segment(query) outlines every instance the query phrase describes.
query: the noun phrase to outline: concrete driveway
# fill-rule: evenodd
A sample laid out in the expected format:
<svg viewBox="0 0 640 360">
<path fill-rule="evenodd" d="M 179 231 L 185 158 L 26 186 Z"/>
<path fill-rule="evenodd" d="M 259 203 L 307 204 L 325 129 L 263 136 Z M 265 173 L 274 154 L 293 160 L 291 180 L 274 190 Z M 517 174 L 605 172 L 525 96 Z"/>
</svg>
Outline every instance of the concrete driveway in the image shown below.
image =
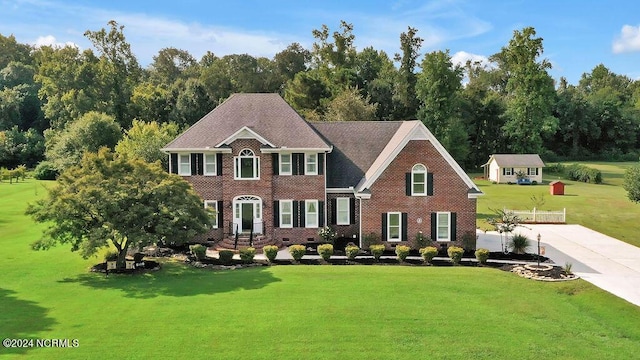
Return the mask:
<svg viewBox="0 0 640 360">
<path fill-rule="evenodd" d="M 524 234 L 532 240 L 532 246 L 527 252 L 537 253 L 537 235 L 541 234 L 541 244 L 546 250 L 545 256 L 549 257 L 556 264 L 563 265 L 568 262 L 572 264 L 572 271 L 585 280 L 640 307 L 640 248 L 628 244 L 580 225 L 531 225 L 527 224 L 526 227 L 518 227 L 515 232 Z M 499 233 L 478 231 L 478 248 L 483 247 L 493 251 L 500 251 L 501 245 Z"/>
</svg>

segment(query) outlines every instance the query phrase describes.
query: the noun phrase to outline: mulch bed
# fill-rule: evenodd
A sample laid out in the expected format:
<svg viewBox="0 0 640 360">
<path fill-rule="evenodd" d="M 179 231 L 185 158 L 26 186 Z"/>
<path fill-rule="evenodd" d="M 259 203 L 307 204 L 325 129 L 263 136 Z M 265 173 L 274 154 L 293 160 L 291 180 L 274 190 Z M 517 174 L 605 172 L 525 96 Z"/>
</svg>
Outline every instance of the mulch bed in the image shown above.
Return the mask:
<svg viewBox="0 0 640 360">
<path fill-rule="evenodd" d="M 152 271 L 156 271 L 160 269 L 161 265 L 159 262 L 152 260 L 143 260 L 144 266 L 139 266 L 134 269 L 123 269 L 109 270 L 107 273 L 107 267 L 106 263 L 100 263 L 95 265 L 91 267 L 90 272 L 98 272 L 108 274 L 118 273 L 119 274 L 135 274 L 147 272 Z"/>
</svg>

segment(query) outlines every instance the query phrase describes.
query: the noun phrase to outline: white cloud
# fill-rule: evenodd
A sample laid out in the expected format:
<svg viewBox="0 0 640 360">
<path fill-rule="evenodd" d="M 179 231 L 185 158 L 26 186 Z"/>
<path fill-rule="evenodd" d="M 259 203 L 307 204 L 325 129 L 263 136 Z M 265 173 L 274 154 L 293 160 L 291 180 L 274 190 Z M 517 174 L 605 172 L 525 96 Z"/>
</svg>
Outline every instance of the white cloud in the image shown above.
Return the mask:
<svg viewBox="0 0 640 360">
<path fill-rule="evenodd" d="M 52 35 L 49 35 L 45 36 L 41 36 L 37 38 L 33 44 L 34 46 L 38 48 L 44 46 L 61 47 L 70 46 L 78 48 L 78 45 L 72 42 L 68 41 L 64 43 L 63 43 L 56 41 L 56 38 Z"/>
<path fill-rule="evenodd" d="M 469 53 L 464 51 L 459 51 L 454 54 L 451 58 L 453 65 L 465 66 L 467 61 L 475 62 L 479 62 L 482 66 L 490 68 L 494 65 L 490 62 L 487 56 Z"/>
<path fill-rule="evenodd" d="M 632 52 L 640 51 L 640 26 L 635 27 L 630 25 L 624 25 L 621 30 L 620 34 L 614 41 L 612 47 L 613 52 L 617 54 L 619 53 Z"/>
</svg>

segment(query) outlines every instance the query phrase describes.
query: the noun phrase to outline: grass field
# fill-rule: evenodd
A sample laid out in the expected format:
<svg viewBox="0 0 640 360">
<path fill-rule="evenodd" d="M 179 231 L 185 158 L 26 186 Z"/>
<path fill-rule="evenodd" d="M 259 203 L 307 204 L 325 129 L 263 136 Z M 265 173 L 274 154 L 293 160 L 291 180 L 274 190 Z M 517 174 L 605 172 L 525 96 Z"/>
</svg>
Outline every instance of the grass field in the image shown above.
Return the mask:
<svg viewBox="0 0 640 360">
<path fill-rule="evenodd" d="M 30 250 L 28 244 L 39 236 L 41 229 L 22 214 L 26 203 L 45 193 L 42 184 L 29 180 L 18 185 L 0 184 L 0 338 L 79 339 L 79 348 L 0 349 L 0 358 L 77 359 L 110 358 L 143 359 L 156 358 L 275 359 L 536 359 L 635 358 L 640 351 L 640 309 L 581 280 L 565 283 L 533 282 L 496 269 L 461 267 L 335 266 L 278 266 L 229 271 L 202 270 L 167 262 L 161 271 L 138 276 L 111 275 L 107 276 L 86 272 L 98 259 L 84 260 L 65 246 L 38 252 Z"/>
<path fill-rule="evenodd" d="M 475 181 L 485 195 L 478 199 L 478 227 L 485 229 L 492 228 L 486 222 L 487 218 L 494 216 L 492 209 L 501 209 L 505 208 L 521 210 L 534 208 L 531 196 L 543 197 L 545 202 L 541 209 L 548 210 L 561 210 L 566 207 L 567 215 L 567 222 L 580 224 L 636 246 L 640 246 L 640 205 L 628 200 L 626 192 L 622 187 L 623 178 L 625 169 L 637 163 L 625 162 L 614 163 L 598 162 L 583 162 L 583 164 L 601 170 L 604 184 L 591 184 L 565 180 L 554 174 L 548 175 L 543 171 L 545 184 L 532 186 L 524 186 L 501 184 L 492 184 L 488 181 L 482 180 Z M 550 196 L 548 182 L 558 179 L 562 180 L 565 184 L 565 196 Z"/>
</svg>

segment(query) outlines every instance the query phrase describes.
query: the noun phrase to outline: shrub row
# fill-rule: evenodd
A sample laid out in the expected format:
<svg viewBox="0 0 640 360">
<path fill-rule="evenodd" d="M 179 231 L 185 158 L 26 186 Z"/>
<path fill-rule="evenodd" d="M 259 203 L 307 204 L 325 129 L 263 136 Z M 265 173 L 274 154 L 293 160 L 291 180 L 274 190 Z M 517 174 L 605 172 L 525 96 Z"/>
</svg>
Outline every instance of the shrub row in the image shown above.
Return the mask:
<svg viewBox="0 0 640 360">
<path fill-rule="evenodd" d="M 566 167 L 566 175 L 569 180 L 579 181 L 589 183 L 594 183 L 598 184 L 602 183 L 602 175 L 600 171 L 596 169 L 580 164 L 572 164 Z"/>
</svg>

